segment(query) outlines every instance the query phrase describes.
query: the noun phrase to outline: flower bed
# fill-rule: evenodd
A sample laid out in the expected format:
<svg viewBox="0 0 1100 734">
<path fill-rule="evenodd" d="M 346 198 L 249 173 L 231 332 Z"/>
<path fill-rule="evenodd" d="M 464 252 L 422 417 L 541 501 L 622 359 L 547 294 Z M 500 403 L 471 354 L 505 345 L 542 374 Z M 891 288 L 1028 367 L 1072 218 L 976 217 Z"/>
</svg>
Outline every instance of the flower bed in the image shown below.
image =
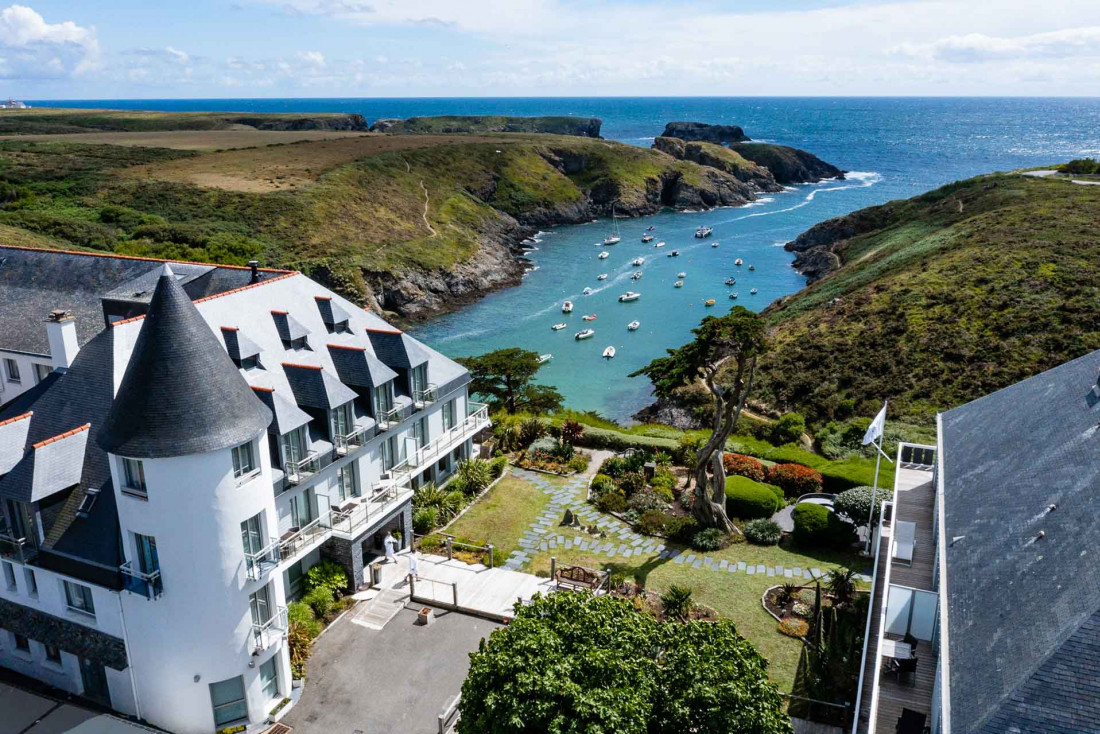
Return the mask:
<svg viewBox="0 0 1100 734">
<path fill-rule="evenodd" d="M 590 460 L 590 455 L 584 452 L 578 451 L 568 442 L 551 436 L 546 436 L 536 440 L 525 450 L 517 451 L 512 458 L 512 464 L 528 470 L 562 476 L 568 476 L 587 470 Z"/>
</svg>

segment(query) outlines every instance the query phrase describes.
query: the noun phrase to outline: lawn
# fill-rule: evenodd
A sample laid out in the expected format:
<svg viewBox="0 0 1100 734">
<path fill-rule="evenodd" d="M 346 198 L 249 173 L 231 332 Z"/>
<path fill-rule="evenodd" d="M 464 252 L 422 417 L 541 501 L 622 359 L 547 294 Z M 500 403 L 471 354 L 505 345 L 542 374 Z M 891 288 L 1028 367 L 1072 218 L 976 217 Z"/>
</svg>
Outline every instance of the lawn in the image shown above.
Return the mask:
<svg viewBox="0 0 1100 734">
<path fill-rule="evenodd" d="M 478 543 L 491 543 L 495 546 L 494 557 L 501 562 L 519 547 L 518 540 L 549 501 L 550 497 L 531 484 L 508 473 L 487 494 L 474 504 L 460 517 L 443 531 L 449 534 L 470 539 Z"/>
</svg>

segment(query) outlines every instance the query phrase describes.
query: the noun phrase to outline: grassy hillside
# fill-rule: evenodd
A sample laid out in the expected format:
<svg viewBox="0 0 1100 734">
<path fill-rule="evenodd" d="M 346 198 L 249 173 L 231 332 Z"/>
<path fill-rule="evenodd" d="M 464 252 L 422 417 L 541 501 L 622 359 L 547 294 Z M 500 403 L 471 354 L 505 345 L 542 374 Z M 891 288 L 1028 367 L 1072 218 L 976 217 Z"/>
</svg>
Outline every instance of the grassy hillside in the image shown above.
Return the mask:
<svg viewBox="0 0 1100 734">
<path fill-rule="evenodd" d="M 145 111 L 90 109 L 34 108 L 19 110 L 0 110 L 0 134 L 56 134 L 94 131 L 137 132 L 190 130 L 224 130 L 242 127 L 271 130 L 301 130 L 324 129 L 367 130 L 366 122 L 361 116 L 333 113 L 312 114 L 248 113 L 206 113 L 202 112 L 172 113 Z"/>
<path fill-rule="evenodd" d="M 802 410 L 818 424 L 833 418 L 874 414 L 884 399 L 892 400 L 892 413 L 929 421 L 937 409 L 949 408 L 1008 385 L 1100 347 L 1100 324 L 1096 308 L 1100 294 L 1100 233 L 1100 188 L 1014 175 L 990 175 L 959 182 L 915 198 L 866 209 L 824 224 L 807 233 L 838 256 L 843 266 L 806 289 L 770 307 L 766 313 L 772 328 L 773 351 L 761 362 L 760 396 L 776 408 Z"/>
<path fill-rule="evenodd" d="M 441 116 L 412 117 L 404 120 L 391 119 L 379 120 L 370 126 L 372 130 L 396 134 L 434 134 L 507 132 L 559 134 L 598 138 L 601 125 L 600 119 L 568 116 L 514 116 L 488 115 L 470 116 L 445 115 Z"/>
</svg>

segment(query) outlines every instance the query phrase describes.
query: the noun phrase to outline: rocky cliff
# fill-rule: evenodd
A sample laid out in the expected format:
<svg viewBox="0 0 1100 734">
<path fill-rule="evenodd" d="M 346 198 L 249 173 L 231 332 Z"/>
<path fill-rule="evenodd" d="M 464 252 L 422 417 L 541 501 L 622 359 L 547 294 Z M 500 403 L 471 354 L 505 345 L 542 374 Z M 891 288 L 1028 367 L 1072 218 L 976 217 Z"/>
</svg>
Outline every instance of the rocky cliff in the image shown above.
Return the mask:
<svg viewBox="0 0 1100 734">
<path fill-rule="evenodd" d="M 697 122 L 678 121 L 667 123 L 661 137 L 679 138 L 683 140 L 708 142 L 721 144 L 747 141 L 751 140 L 738 125 L 716 125 Z"/>
<path fill-rule="evenodd" d="M 389 118 L 376 120 L 370 127 L 370 131 L 394 134 L 443 134 L 466 133 L 540 133 L 599 138 L 602 121 L 596 118 L 585 118 L 565 116 L 534 116 L 530 117 L 508 116 L 432 116 L 428 117 L 414 117 L 402 120 Z"/>
<path fill-rule="evenodd" d="M 844 179 L 844 171 L 822 160 L 809 152 L 786 146 L 758 143 L 732 143 L 730 149 L 747 159 L 767 168 L 779 183 L 784 184 L 815 182 L 829 178 Z"/>
<path fill-rule="evenodd" d="M 368 131 L 368 126 L 366 120 L 361 114 L 349 114 L 345 115 L 327 115 L 314 117 L 308 116 L 295 117 L 239 116 L 226 117 L 229 124 L 247 125 L 262 130 L 277 130 L 292 131 L 315 130 L 350 131 Z"/>
<path fill-rule="evenodd" d="M 657 137 L 652 147 L 680 160 L 690 161 L 734 176 L 740 181 L 755 186 L 758 191 L 773 192 L 783 190 L 767 168 L 746 159 L 730 149 L 714 143 L 698 142 L 690 142 L 674 137 Z"/>
</svg>

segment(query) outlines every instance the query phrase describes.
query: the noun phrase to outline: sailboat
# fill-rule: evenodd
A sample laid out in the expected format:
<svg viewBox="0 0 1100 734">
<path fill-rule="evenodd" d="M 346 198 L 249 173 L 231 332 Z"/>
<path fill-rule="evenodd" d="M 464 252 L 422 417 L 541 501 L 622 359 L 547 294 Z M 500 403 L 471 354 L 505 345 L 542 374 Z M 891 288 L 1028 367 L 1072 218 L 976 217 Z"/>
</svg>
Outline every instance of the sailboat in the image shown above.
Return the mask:
<svg viewBox="0 0 1100 734">
<path fill-rule="evenodd" d="M 614 225 L 614 231 L 610 233 L 603 239 L 602 244 L 605 246 L 609 246 L 617 244 L 622 240 L 619 231 L 615 214 L 614 203 L 612 209 L 612 218 Z"/>
</svg>

